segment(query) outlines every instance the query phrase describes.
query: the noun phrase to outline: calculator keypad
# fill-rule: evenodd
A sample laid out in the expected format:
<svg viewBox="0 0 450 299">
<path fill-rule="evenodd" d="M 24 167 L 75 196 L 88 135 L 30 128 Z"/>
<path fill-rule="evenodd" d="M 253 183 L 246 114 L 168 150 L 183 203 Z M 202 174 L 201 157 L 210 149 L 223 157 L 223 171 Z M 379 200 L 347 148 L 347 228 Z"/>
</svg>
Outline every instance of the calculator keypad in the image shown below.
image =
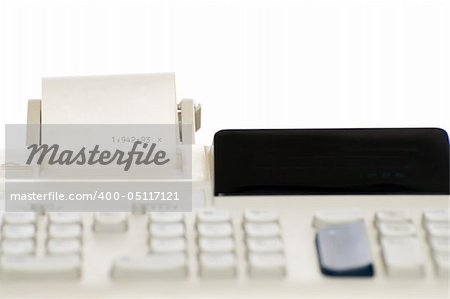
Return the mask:
<svg viewBox="0 0 450 299">
<path fill-rule="evenodd" d="M 149 255 L 152 255 L 154 259 L 158 259 L 159 254 L 164 254 L 185 255 L 187 251 L 187 246 L 184 214 L 175 212 L 174 213 L 168 212 L 154 212 L 149 214 L 148 221 Z"/>
<path fill-rule="evenodd" d="M 374 223 L 378 236 L 378 240 L 386 274 L 390 277 L 423 277 L 425 274 L 425 260 L 426 256 L 418 235 L 418 229 L 416 225 L 412 220 L 412 216 L 408 210 L 396 209 L 387 209 L 375 211 Z M 449 210 L 445 209 L 428 209 L 423 212 L 422 216 L 426 237 L 434 264 L 437 275 L 441 277 L 448 277 L 449 267 L 448 259 L 450 244 Z M 327 210 L 316 212 L 313 219 L 313 226 L 317 229 L 329 226 L 338 225 L 344 223 L 354 223 L 360 221 L 364 221 L 364 216 L 362 212 L 357 210 Z"/>
<path fill-rule="evenodd" d="M 279 220 L 279 215 L 277 211 L 271 210 L 252 209 L 244 211 L 244 232 L 247 251 L 248 265 L 248 274 L 252 277 L 282 277 L 286 275 L 286 263 L 284 255 L 284 245 L 282 240 L 281 227 Z"/>
<path fill-rule="evenodd" d="M 82 240 L 83 233 L 82 228 L 81 215 L 74 213 L 49 213 L 47 220 L 39 223 L 39 217 L 36 213 L 26 212 L 21 213 L 6 213 L 3 217 L 3 224 L 1 228 L 1 232 L 0 277 L 5 277 L 17 279 L 23 278 L 44 279 L 75 279 L 81 276 L 82 268 L 81 264 Z M 38 243 L 44 244 L 44 251 L 38 252 Z M 43 226 L 44 230 L 39 230 L 39 226 Z"/>
<path fill-rule="evenodd" d="M 80 213 L 49 213 L 41 215 L 34 213 L 6 213 L 0 216 L 0 277 L 37 277 L 77 278 L 81 277 L 85 233 L 90 230 L 93 238 L 104 236 L 125 236 L 130 229 L 130 217 L 143 217 L 147 219 L 141 224 L 145 227 L 146 235 L 142 236 L 147 248 L 144 257 L 129 251 L 128 256 L 118 256 L 111 260 L 111 272 L 113 278 L 161 277 L 174 278 L 184 278 L 194 275 L 193 270 L 197 270 L 196 275 L 200 279 L 218 278 L 233 279 L 244 277 L 255 279 L 262 277 L 281 278 L 287 275 L 287 261 L 282 223 L 283 219 L 277 211 L 269 209 L 251 209 L 238 212 L 216 209 L 206 209 L 195 212 L 188 220 L 188 214 L 172 212 L 154 212 L 136 216 L 125 213 L 93 213 L 91 225 L 86 225 L 86 220 Z M 449 213 L 447 209 L 427 209 L 421 214 L 422 224 L 418 225 L 408 210 L 396 209 L 383 209 L 375 212 L 372 219 L 384 269 L 376 269 L 376 275 L 386 275 L 390 277 L 423 277 L 429 274 L 425 266 L 428 258 L 433 264 L 433 269 L 437 277 L 449 277 L 450 236 Z M 367 220 L 365 213 L 359 210 L 328 210 L 315 213 L 312 223 L 316 230 L 330 226 Z M 423 234 L 427 244 L 421 242 Z"/>
<path fill-rule="evenodd" d="M 427 239 L 437 275 L 443 278 L 448 278 L 450 270 L 450 262 L 449 258 L 450 250 L 450 211 L 446 209 L 427 209 L 423 215 L 423 225 L 427 235 Z"/>
<path fill-rule="evenodd" d="M 198 211 L 195 224 L 197 237 L 198 259 L 199 275 L 203 278 L 232 278 L 236 276 L 237 272 L 237 259 L 235 249 L 235 239 L 231 213 L 225 210 L 207 209 Z"/>
</svg>

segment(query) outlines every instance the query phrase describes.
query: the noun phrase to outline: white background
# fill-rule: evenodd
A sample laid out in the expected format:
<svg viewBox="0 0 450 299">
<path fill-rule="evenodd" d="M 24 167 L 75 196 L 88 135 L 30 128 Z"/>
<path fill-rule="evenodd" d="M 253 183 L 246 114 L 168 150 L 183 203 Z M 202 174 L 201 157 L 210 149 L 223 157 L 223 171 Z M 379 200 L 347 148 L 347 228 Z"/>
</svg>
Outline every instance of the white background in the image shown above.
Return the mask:
<svg viewBox="0 0 450 299">
<path fill-rule="evenodd" d="M 354 127 L 437 126 L 450 130 L 450 1 L 271 1 L 267 2 L 201 1 L 61 1 L 1 1 L 0 12 L 0 77 L 1 123 L 26 123 L 26 100 L 41 97 L 41 77 L 75 75 L 142 73 L 174 71 L 177 77 L 177 97 L 193 97 L 204 105 L 203 126 L 198 138 L 200 143 L 211 144 L 213 133 L 222 128 L 321 127 Z M 4 138 L 2 130 L 0 148 Z"/>
</svg>

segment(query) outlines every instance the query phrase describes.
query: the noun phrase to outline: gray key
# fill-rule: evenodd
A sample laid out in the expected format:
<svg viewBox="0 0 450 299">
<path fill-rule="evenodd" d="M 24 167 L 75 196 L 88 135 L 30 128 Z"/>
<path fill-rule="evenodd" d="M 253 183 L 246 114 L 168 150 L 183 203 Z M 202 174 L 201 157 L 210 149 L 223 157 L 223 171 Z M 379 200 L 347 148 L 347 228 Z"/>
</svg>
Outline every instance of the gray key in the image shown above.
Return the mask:
<svg viewBox="0 0 450 299">
<path fill-rule="evenodd" d="M 354 223 L 333 225 L 318 230 L 316 236 L 316 244 L 322 273 L 329 276 L 347 276 L 370 277 L 374 275 L 372 256 L 370 248 L 370 244 L 365 227 L 364 222 L 360 221 Z"/>
</svg>

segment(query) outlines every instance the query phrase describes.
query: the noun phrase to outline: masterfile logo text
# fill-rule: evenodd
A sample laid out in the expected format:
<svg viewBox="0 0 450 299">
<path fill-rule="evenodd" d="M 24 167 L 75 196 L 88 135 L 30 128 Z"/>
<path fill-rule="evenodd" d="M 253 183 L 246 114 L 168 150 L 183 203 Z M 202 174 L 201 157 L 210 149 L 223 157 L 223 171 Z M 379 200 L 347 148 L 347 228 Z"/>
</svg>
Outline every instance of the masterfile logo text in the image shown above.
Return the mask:
<svg viewBox="0 0 450 299">
<path fill-rule="evenodd" d="M 38 125 L 8 124 L 6 128 L 5 169 L 5 209 L 9 212 L 38 210 L 66 212 L 127 212 L 137 210 L 144 211 L 167 211 L 188 212 L 192 210 L 192 145 L 189 138 L 180 138 L 180 132 L 190 132 L 193 128 L 175 124 L 42 124 Z"/>
<path fill-rule="evenodd" d="M 118 149 L 113 152 L 109 150 L 100 150 L 100 145 L 95 145 L 92 151 L 83 146 L 78 152 L 71 150 L 60 150 L 60 146 L 57 144 L 50 145 L 46 144 L 40 145 L 34 144 L 27 147 L 30 152 L 26 164 L 29 165 L 35 163 L 40 165 L 45 161 L 50 165 L 70 165 L 74 164 L 79 165 L 93 165 L 97 164 L 102 165 L 109 165 L 113 163 L 124 166 L 123 170 L 128 172 L 133 164 L 140 165 L 148 165 L 153 164 L 158 166 L 166 164 L 170 162 L 170 158 L 167 158 L 167 153 L 163 150 L 158 150 L 156 142 L 150 144 L 139 141 L 135 141 L 130 151 L 126 152 Z"/>
</svg>

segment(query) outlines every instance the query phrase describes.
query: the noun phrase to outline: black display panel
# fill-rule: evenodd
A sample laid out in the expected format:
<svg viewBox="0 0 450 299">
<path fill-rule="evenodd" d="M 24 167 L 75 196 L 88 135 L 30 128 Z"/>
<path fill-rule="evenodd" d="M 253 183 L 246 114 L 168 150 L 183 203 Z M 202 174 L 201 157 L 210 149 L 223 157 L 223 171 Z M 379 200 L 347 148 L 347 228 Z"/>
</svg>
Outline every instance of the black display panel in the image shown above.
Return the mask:
<svg viewBox="0 0 450 299">
<path fill-rule="evenodd" d="M 443 129 L 429 128 L 397 128 L 395 129 L 279 129 L 257 130 L 223 130 L 216 133 L 214 139 L 214 167 L 215 195 L 300 195 L 315 194 L 319 195 L 344 194 L 449 194 L 449 142 L 447 133 Z"/>
</svg>

